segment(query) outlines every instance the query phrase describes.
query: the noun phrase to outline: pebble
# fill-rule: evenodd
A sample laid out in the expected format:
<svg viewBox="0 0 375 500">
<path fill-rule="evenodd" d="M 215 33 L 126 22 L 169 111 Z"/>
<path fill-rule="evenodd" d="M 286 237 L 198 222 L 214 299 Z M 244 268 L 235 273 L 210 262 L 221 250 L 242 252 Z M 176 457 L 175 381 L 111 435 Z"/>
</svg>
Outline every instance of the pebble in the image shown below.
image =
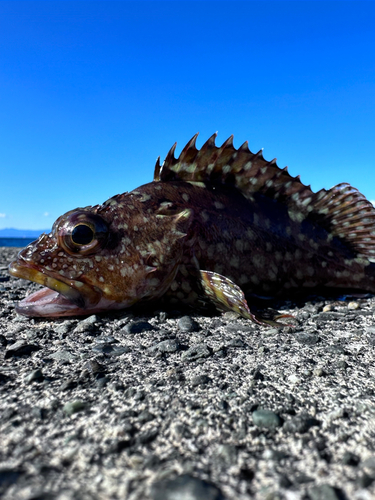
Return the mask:
<svg viewBox="0 0 375 500">
<path fill-rule="evenodd" d="M 252 333 L 256 330 L 256 326 L 254 325 L 247 325 L 240 322 L 235 322 L 231 323 L 226 324 L 226 331 L 229 333 L 235 333 L 239 332 L 244 333 Z"/>
<path fill-rule="evenodd" d="M 285 432 L 294 434 L 297 433 L 306 433 L 311 427 L 320 425 L 319 421 L 313 417 L 307 414 L 302 414 L 294 416 L 289 420 L 284 423 L 283 429 Z"/>
<path fill-rule="evenodd" d="M 92 315 L 81 321 L 80 320 L 74 330 L 74 333 L 89 333 L 93 332 L 96 328 L 95 322 L 96 323 L 98 322 L 98 318 L 96 315 Z"/>
<path fill-rule="evenodd" d="M 210 381 L 211 383 L 211 378 L 204 374 L 203 375 L 199 375 L 192 378 L 191 383 L 192 386 L 194 387 L 202 385 L 207 385 Z"/>
<path fill-rule="evenodd" d="M 110 378 L 106 376 L 103 376 L 96 379 L 96 386 L 99 388 L 104 388 L 111 380 Z"/>
<path fill-rule="evenodd" d="M 222 460 L 220 461 L 222 461 L 229 466 L 235 464 L 237 460 L 238 452 L 237 447 L 233 445 L 229 444 L 222 444 L 217 447 L 216 454 L 216 456 Z"/>
<path fill-rule="evenodd" d="M 254 424 L 258 427 L 262 428 L 275 429 L 282 425 L 282 421 L 278 415 L 274 411 L 259 409 L 261 410 L 255 410 L 252 414 L 252 419 Z"/>
<path fill-rule="evenodd" d="M 175 339 L 169 339 L 162 341 L 150 347 L 149 350 L 151 352 L 170 353 L 178 351 L 180 347 L 178 341 Z"/>
<path fill-rule="evenodd" d="M 82 411 L 88 407 L 88 403 L 84 401 L 78 400 L 70 402 L 69 402 L 64 405 L 63 410 L 66 414 L 70 416 L 78 412 Z"/>
<path fill-rule="evenodd" d="M 183 332 L 194 332 L 199 330 L 200 329 L 200 325 L 193 319 L 189 316 L 183 316 L 178 320 L 177 325 L 179 330 Z"/>
<path fill-rule="evenodd" d="M 107 355 L 108 356 L 114 356 L 112 357 L 120 356 L 125 353 L 131 352 L 131 350 L 128 346 L 114 345 L 104 343 L 102 344 L 98 344 L 96 345 L 91 349 L 95 352 Z"/>
<path fill-rule="evenodd" d="M 25 341 L 24 340 L 20 340 L 9 346 L 8 347 L 5 353 L 5 359 L 7 359 L 13 356 L 29 356 L 31 353 L 36 351 L 40 349 L 41 348 L 37 345 L 33 344 L 29 344 Z"/>
<path fill-rule="evenodd" d="M 346 451 L 343 456 L 342 459 L 342 463 L 349 466 L 356 467 L 359 463 L 360 462 L 359 457 L 355 454 L 349 451 Z"/>
<path fill-rule="evenodd" d="M 137 421 L 141 423 L 146 423 L 155 419 L 155 415 L 150 412 L 151 411 L 145 410 L 139 414 L 137 418 Z"/>
<path fill-rule="evenodd" d="M 30 383 L 36 381 L 40 382 L 43 381 L 44 377 L 42 371 L 39 369 L 35 369 L 37 370 L 34 370 L 25 377 L 25 382 L 29 384 Z"/>
<path fill-rule="evenodd" d="M 54 326 L 54 332 L 61 335 L 65 335 L 69 333 L 72 329 L 75 323 L 71 321 L 65 321 L 64 323 Z"/>
<path fill-rule="evenodd" d="M 311 500 L 339 500 L 344 497 L 340 494 L 337 490 L 331 486 L 326 484 L 315 486 L 308 490 L 308 495 Z"/>
<path fill-rule="evenodd" d="M 132 321 L 125 325 L 125 326 L 121 331 L 121 332 L 125 332 L 127 334 L 134 334 L 146 332 L 153 330 L 154 328 L 149 322 L 145 321 Z"/>
<path fill-rule="evenodd" d="M 199 344 L 189 348 L 189 349 L 182 354 L 181 359 L 184 361 L 194 361 L 200 359 L 209 357 L 211 355 L 211 351 L 207 345 L 205 344 Z"/>
<path fill-rule="evenodd" d="M 247 345 L 241 338 L 237 337 L 232 339 L 227 343 L 227 347 L 232 347 L 243 348 L 247 347 Z"/>
<path fill-rule="evenodd" d="M 152 500 L 225 500 L 225 499 L 220 490 L 214 485 L 206 481 L 190 475 L 184 474 L 173 479 L 157 482 L 152 486 L 151 495 Z"/>
<path fill-rule="evenodd" d="M 50 358 L 58 361 L 65 362 L 76 360 L 77 356 L 69 351 L 63 349 L 61 350 L 56 351 L 48 356 L 50 357 Z"/>
<path fill-rule="evenodd" d="M 300 343 L 306 345 L 315 345 L 320 340 L 318 335 L 316 333 L 312 333 L 302 332 L 300 333 L 296 333 L 295 336 L 296 340 Z"/>
</svg>

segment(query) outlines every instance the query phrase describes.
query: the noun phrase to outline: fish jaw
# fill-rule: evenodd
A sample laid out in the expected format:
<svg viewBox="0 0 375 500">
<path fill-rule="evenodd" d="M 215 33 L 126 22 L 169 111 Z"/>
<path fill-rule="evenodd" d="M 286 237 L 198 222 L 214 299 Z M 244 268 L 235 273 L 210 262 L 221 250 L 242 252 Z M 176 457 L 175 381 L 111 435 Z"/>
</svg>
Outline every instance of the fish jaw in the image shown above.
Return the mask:
<svg viewBox="0 0 375 500">
<path fill-rule="evenodd" d="M 53 275 L 48 275 L 28 263 L 16 260 L 9 265 L 9 273 L 13 276 L 31 281 L 45 286 L 46 287 L 30 295 L 18 303 L 15 310 L 22 315 L 36 317 L 55 317 L 66 316 L 85 315 L 111 308 L 111 301 L 102 297 L 100 290 L 90 286 L 80 281 L 74 280 L 65 280 Z M 113 308 L 117 308 L 120 304 L 115 304 Z"/>
</svg>

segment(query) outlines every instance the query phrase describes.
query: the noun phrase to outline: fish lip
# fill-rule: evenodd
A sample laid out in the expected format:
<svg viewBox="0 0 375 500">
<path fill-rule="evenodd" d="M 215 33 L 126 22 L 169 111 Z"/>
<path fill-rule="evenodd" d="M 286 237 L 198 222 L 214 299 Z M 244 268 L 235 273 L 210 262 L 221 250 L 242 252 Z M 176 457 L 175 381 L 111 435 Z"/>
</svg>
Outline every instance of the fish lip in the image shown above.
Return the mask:
<svg viewBox="0 0 375 500">
<path fill-rule="evenodd" d="M 47 273 L 42 269 L 40 269 L 36 266 L 24 261 L 20 262 L 18 258 L 10 264 L 8 268 L 9 273 L 15 277 L 25 279 L 43 285 L 52 291 L 57 292 L 67 300 L 67 308 L 70 304 L 81 310 L 96 305 L 99 301 L 102 295 L 100 291 L 80 281 L 69 279 L 52 272 Z M 27 314 L 27 311 L 25 311 L 21 300 L 16 309 L 22 314 Z"/>
</svg>

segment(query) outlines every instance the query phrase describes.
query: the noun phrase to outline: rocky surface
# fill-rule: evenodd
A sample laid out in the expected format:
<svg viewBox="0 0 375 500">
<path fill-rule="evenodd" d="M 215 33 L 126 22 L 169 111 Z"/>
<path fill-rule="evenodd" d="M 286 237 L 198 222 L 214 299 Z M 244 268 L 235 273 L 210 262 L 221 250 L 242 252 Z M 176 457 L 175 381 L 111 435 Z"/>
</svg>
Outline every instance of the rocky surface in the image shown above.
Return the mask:
<svg viewBox="0 0 375 500">
<path fill-rule="evenodd" d="M 16 253 L 16 249 L 0 248 L 0 334 L 1 356 L 0 379 L 0 496 L 6 500 L 89 500 L 94 499 L 159 500 L 245 500 L 249 499 L 324 500 L 350 499 L 369 500 L 375 497 L 375 384 L 374 380 L 375 298 L 359 298 L 341 302 L 319 298 L 300 304 L 284 303 L 285 310 L 297 318 L 295 327 L 263 328 L 229 314 L 212 317 L 167 311 L 144 310 L 143 314 L 129 312 L 63 320 L 27 319 L 15 314 L 14 303 L 39 286 L 8 277 L 6 265 Z"/>
</svg>

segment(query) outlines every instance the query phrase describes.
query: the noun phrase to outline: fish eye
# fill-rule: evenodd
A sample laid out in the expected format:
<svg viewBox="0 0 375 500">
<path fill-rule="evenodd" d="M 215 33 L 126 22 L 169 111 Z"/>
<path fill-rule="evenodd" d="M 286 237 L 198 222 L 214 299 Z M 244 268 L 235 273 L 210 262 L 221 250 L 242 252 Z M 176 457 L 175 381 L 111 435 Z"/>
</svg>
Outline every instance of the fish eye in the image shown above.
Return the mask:
<svg viewBox="0 0 375 500">
<path fill-rule="evenodd" d="M 94 253 L 105 246 L 109 234 L 107 223 L 98 215 L 83 211 L 75 211 L 67 214 L 63 223 L 57 231 L 57 236 L 59 244 L 70 254 L 77 254 L 86 255 Z"/>
<path fill-rule="evenodd" d="M 85 245 L 89 244 L 93 241 L 94 237 L 94 233 L 93 229 L 89 226 L 85 224 L 77 224 L 74 228 L 71 235 L 73 243 L 74 243 L 78 245 Z"/>
</svg>

